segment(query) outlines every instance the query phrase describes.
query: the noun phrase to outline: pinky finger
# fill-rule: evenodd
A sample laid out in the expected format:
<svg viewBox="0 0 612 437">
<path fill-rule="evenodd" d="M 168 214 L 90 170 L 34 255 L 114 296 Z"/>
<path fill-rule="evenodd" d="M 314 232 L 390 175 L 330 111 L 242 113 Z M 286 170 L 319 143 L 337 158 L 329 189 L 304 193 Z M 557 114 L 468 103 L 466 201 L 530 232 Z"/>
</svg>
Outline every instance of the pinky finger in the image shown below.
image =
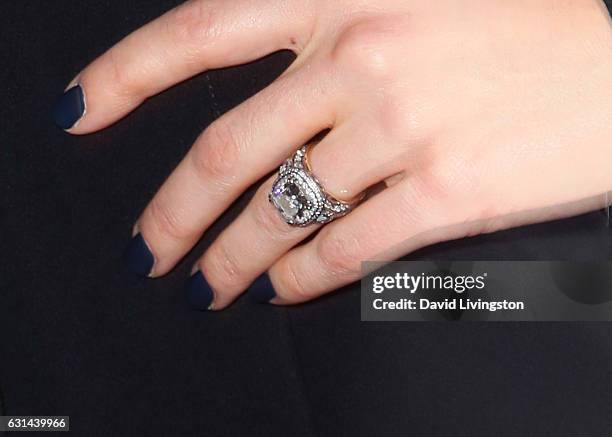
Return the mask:
<svg viewBox="0 0 612 437">
<path fill-rule="evenodd" d="M 284 305 L 296 304 L 308 301 L 360 279 L 362 275 L 361 263 L 368 260 L 390 261 L 419 248 L 454 236 L 435 231 L 451 220 L 447 208 L 440 208 L 434 198 L 426 194 L 415 185 L 405 180 L 371 198 L 346 216 L 324 227 L 312 241 L 288 252 L 271 267 L 267 276 L 261 278 L 251 287 L 255 296 L 274 296 L 269 303 Z"/>
</svg>

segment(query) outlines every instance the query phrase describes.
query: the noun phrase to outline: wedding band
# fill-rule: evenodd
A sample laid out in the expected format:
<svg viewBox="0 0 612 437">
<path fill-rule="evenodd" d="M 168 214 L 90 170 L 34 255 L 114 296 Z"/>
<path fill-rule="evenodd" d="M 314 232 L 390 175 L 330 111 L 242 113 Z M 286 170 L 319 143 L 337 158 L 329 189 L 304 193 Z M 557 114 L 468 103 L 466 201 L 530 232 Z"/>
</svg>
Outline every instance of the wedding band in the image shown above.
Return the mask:
<svg viewBox="0 0 612 437">
<path fill-rule="evenodd" d="M 326 191 L 311 171 L 308 160 L 308 151 L 311 145 L 307 145 L 300 148 L 279 167 L 278 175 L 272 186 L 268 197 L 286 223 L 293 226 L 304 227 L 314 223 L 325 224 L 345 215 L 354 208 L 361 198 L 353 202 L 346 202 L 336 199 Z"/>
</svg>

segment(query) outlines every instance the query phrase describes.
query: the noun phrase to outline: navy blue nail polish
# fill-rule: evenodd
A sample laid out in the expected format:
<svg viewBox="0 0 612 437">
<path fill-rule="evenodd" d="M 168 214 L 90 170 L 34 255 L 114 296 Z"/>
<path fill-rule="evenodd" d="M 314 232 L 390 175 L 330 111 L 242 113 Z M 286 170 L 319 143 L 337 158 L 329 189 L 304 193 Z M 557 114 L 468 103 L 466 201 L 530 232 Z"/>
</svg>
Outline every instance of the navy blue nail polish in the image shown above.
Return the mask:
<svg viewBox="0 0 612 437">
<path fill-rule="evenodd" d="M 214 298 L 214 294 L 212 289 L 200 271 L 199 271 L 190 277 L 185 286 L 186 299 L 188 303 L 193 309 L 202 310 L 209 310 Z"/>
<path fill-rule="evenodd" d="M 262 303 L 267 303 L 271 300 L 277 296 L 267 273 L 263 273 L 254 281 L 248 290 L 248 294 L 250 298 L 257 302 Z"/>
<path fill-rule="evenodd" d="M 72 128 L 81 118 L 85 112 L 85 102 L 83 90 L 80 85 L 77 85 L 64 92 L 64 94 L 58 98 L 52 112 L 52 116 L 55 123 L 61 128 L 65 130 Z"/>
<path fill-rule="evenodd" d="M 124 252 L 124 258 L 127 269 L 131 272 L 140 276 L 149 276 L 152 270 L 154 263 L 154 258 L 144 239 L 140 233 L 134 236 Z"/>
</svg>

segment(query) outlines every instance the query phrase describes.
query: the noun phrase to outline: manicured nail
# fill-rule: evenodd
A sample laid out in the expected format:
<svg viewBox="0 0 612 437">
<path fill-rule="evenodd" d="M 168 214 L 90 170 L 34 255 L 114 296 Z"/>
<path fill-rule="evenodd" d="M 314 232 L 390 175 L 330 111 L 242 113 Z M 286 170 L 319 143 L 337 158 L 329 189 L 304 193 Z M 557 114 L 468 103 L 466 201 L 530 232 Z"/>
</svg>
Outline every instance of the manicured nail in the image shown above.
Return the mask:
<svg viewBox="0 0 612 437">
<path fill-rule="evenodd" d="M 150 276 L 154 263 L 154 258 L 144 239 L 140 233 L 137 233 L 132 239 L 125 251 L 124 257 L 127 268 L 129 271 L 140 276 Z"/>
<path fill-rule="evenodd" d="M 268 303 L 277 296 L 267 273 L 262 273 L 253 283 L 248 290 L 248 294 L 250 298 L 257 302 L 262 303 Z"/>
<path fill-rule="evenodd" d="M 208 310 L 213 308 L 211 306 L 215 297 L 212 289 L 200 271 L 198 271 L 190 277 L 185 287 L 186 299 L 188 303 L 193 309 L 202 310 Z"/>
<path fill-rule="evenodd" d="M 58 98 L 53 109 L 52 116 L 55 123 L 62 129 L 67 130 L 75 126 L 85 113 L 85 99 L 82 87 L 78 84 L 64 92 L 64 94 Z"/>
</svg>

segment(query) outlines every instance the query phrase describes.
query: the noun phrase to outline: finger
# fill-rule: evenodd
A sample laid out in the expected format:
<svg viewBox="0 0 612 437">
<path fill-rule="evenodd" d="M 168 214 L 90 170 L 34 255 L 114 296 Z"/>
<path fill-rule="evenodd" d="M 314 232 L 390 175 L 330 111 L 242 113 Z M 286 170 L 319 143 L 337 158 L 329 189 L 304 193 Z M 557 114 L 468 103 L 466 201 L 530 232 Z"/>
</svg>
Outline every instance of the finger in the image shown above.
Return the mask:
<svg viewBox="0 0 612 437">
<path fill-rule="evenodd" d="M 59 126 L 75 134 L 88 133 L 105 127 L 121 118 L 141 104 L 145 99 L 204 70 L 243 63 L 284 48 L 299 50 L 309 23 L 309 8 L 298 8 L 299 1 L 280 2 L 273 0 L 192 0 L 174 9 L 129 35 L 85 68 L 71 84 L 64 95 L 59 99 L 54 111 L 54 118 Z"/>
<path fill-rule="evenodd" d="M 140 273 L 151 276 L 158 276 L 170 270 L 198 240 L 205 229 L 248 187 L 275 168 L 300 145 L 304 143 L 317 133 L 333 124 L 334 116 L 333 92 L 317 72 L 316 68 L 296 70 L 282 77 L 251 99 L 223 116 L 206 129 L 177 168 L 163 185 L 142 214 L 135 227 L 135 233 L 141 233 L 154 260 Z"/>
<path fill-rule="evenodd" d="M 368 260 L 389 261 L 426 245 L 451 237 L 443 231 L 432 232 L 437 229 L 443 229 L 452 216 L 436 199 L 410 180 L 404 180 L 367 201 L 343 218 L 324 227 L 312 241 L 289 252 L 270 268 L 266 285 L 270 295 L 275 295 L 271 303 L 284 305 L 305 302 L 357 280 L 362 276 L 361 263 Z"/>
<path fill-rule="evenodd" d="M 275 178 L 271 178 L 261 186 L 247 207 L 219 236 L 212 244 L 197 264 L 199 271 L 189 283 L 187 296 L 190 303 L 200 309 L 207 309 L 211 307 L 210 299 L 213 299 L 212 309 L 218 310 L 226 307 L 238 297 L 258 276 L 264 272 L 289 250 L 316 231 L 321 226 L 315 223 L 304 227 L 294 227 L 287 224 L 277 209 L 268 199 Z M 366 175 L 371 164 L 368 160 L 354 159 L 365 147 L 366 140 L 348 124 L 336 126 L 324 139 L 311 149 L 310 156 L 316 152 L 320 158 L 315 165 L 310 161 L 311 169 L 318 179 L 327 181 L 341 169 L 339 175 L 334 179 L 341 181 L 344 176 L 353 182 L 341 185 L 350 193 L 359 193 L 388 175 L 382 173 L 377 179 L 375 171 L 368 175 L 373 179 L 348 177 L 351 175 Z M 340 156 L 332 153 L 338 148 L 343 148 L 345 144 L 352 144 L 352 154 Z M 383 162 L 387 153 L 386 149 L 382 148 L 378 152 L 378 159 Z M 330 190 L 323 184 L 329 194 L 337 198 L 344 192 Z"/>
<path fill-rule="evenodd" d="M 316 224 L 306 227 L 295 227 L 288 225 L 267 198 L 276 177 L 274 176 L 266 181 L 257 191 L 246 208 L 219 236 L 210 246 L 194 268 L 196 272 L 188 282 L 186 289 L 188 302 L 196 309 L 209 309 L 220 310 L 231 304 L 258 276 L 295 245 L 316 231 L 321 226 Z"/>
<path fill-rule="evenodd" d="M 370 125 L 364 123 L 360 120 L 353 120 L 337 127 L 326 137 L 325 141 L 312 148 L 309 154 L 309 163 L 314 170 L 317 178 L 327 191 L 338 199 L 349 200 L 359 197 L 365 190 L 384 179 L 399 172 L 405 167 L 405 147 L 389 147 L 382 137 L 375 134 Z"/>
<path fill-rule="evenodd" d="M 370 260 L 385 262 L 393 260 L 426 246 L 440 242 L 550 220 L 570 217 L 600 208 L 602 203 L 601 195 L 557 205 L 510 213 L 492 219 L 468 197 L 455 197 L 441 191 L 437 182 L 420 175 L 415 177 L 405 178 L 366 202 L 340 220 L 325 226 L 312 241 L 290 251 L 270 268 L 255 285 L 263 295 L 272 296 L 271 303 L 285 305 L 305 302 L 360 279 L 364 273 L 361 268 L 362 262 Z"/>
</svg>

